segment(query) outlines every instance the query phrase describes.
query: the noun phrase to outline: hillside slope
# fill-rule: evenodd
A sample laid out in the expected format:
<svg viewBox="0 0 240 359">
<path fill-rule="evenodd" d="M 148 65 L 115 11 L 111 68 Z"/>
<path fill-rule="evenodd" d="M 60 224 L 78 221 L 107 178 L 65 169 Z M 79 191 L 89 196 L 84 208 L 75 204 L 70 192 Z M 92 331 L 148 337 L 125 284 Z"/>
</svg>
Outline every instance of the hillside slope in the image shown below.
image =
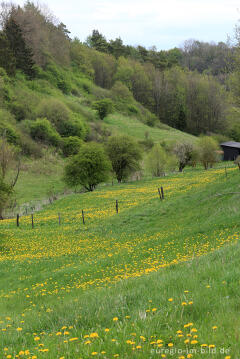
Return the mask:
<svg viewBox="0 0 240 359">
<path fill-rule="evenodd" d="M 33 357 L 62 358 L 87 358 L 96 356 L 102 358 L 143 358 L 160 356 L 156 349 L 164 349 L 161 354 L 171 357 L 169 350 L 177 349 L 183 353 L 173 357 L 202 357 L 201 350 L 217 350 L 215 358 L 239 355 L 238 340 L 238 281 L 239 229 L 238 212 L 239 172 L 234 168 L 229 168 L 227 178 L 223 167 L 206 171 L 200 169 L 188 170 L 184 173 L 155 180 L 103 187 L 92 193 L 74 195 L 61 199 L 34 216 L 35 229 L 31 229 L 31 216 L 20 218 L 20 227 L 16 228 L 15 220 L 5 220 L 0 223 L 0 236 L 1 244 L 0 265 L 2 276 L 0 296 L 0 305 L 2 333 L 0 346 L 4 355 L 13 357 L 24 351 Z M 160 202 L 157 189 L 162 185 L 165 192 L 165 199 Z M 119 200 L 119 215 L 115 210 L 115 199 Z M 85 215 L 85 226 L 82 222 L 82 209 Z M 59 212 L 62 221 L 59 227 Z"/>
</svg>

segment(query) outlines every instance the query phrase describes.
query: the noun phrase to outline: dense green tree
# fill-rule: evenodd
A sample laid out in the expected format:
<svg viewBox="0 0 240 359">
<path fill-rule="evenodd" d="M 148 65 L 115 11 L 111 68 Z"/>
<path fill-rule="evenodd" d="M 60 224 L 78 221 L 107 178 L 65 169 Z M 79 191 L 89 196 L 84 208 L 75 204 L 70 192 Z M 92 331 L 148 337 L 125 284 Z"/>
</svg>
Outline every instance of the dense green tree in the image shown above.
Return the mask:
<svg viewBox="0 0 240 359">
<path fill-rule="evenodd" d="M 87 143 L 82 146 L 78 154 L 72 157 L 66 166 L 65 169 L 64 179 L 67 184 L 72 187 L 75 187 L 79 185 L 83 186 L 87 191 L 93 191 L 98 184 L 107 180 L 111 167 L 110 162 L 104 151 L 103 147 L 99 144 L 93 143 Z"/>
<path fill-rule="evenodd" d="M 86 41 L 87 45 L 91 47 L 92 48 L 96 49 L 97 51 L 104 52 L 108 52 L 108 43 L 105 37 L 97 30 L 93 30 L 91 35 L 89 36 L 88 37 Z"/>
<path fill-rule="evenodd" d="M 127 178 L 131 173 L 136 171 L 140 169 L 140 161 L 142 157 L 140 149 L 137 144 L 134 140 L 127 136 L 113 136 L 108 139 L 107 145 L 107 152 L 111 161 L 113 170 L 115 172 L 117 179 L 119 183 L 123 180 Z"/>
<path fill-rule="evenodd" d="M 71 137 L 67 137 L 62 140 L 62 150 L 64 157 L 68 157 L 74 155 L 76 155 L 79 151 L 83 143 L 83 142 L 79 137 L 73 136 L 69 136 Z"/>
<path fill-rule="evenodd" d="M 16 65 L 16 59 L 12 50 L 11 50 L 9 42 L 5 33 L 4 32 L 0 32 L 0 67 L 4 68 L 9 76 L 11 76 L 15 75 Z"/>
<path fill-rule="evenodd" d="M 41 118 L 31 122 L 30 127 L 30 132 L 31 136 L 34 140 L 39 141 L 48 145 L 58 146 L 60 144 L 61 140 L 60 136 L 50 122 L 45 118 Z"/>
<path fill-rule="evenodd" d="M 126 52 L 125 47 L 121 38 L 119 37 L 114 40 L 110 40 L 109 43 L 108 48 L 108 52 L 114 56 L 115 58 L 119 58 L 120 56 L 124 56 L 124 55 Z"/>
<path fill-rule="evenodd" d="M 11 50 L 14 55 L 16 62 L 16 69 L 22 70 L 29 78 L 33 78 L 36 74 L 34 66 L 33 55 L 32 50 L 27 46 L 24 38 L 23 33 L 20 27 L 14 19 L 14 18 L 10 17 L 6 24 L 4 29 L 4 33 L 7 39 Z"/>
<path fill-rule="evenodd" d="M 108 115 L 112 113 L 114 108 L 113 103 L 111 99 L 106 98 L 106 99 L 101 100 L 97 101 L 96 100 L 93 104 L 94 109 L 96 109 L 98 113 L 100 119 L 102 120 Z"/>
</svg>

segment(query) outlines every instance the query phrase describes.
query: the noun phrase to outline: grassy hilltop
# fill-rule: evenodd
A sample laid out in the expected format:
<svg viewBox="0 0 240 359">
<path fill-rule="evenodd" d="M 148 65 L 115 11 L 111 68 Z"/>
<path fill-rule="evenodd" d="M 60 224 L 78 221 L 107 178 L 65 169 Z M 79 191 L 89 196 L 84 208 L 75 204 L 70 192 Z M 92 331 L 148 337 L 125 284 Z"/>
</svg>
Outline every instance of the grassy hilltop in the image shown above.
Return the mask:
<svg viewBox="0 0 240 359">
<path fill-rule="evenodd" d="M 35 228 L 31 229 L 31 217 L 27 216 L 20 219 L 20 227 L 16 228 L 15 220 L 6 220 L 0 223 L 1 257 L 0 323 L 2 332 L 0 343 L 2 357 L 53 358 L 152 358 L 156 357 L 202 358 L 201 350 L 217 358 L 235 358 L 239 355 L 238 336 L 239 321 L 238 317 L 239 257 L 239 227 L 237 202 L 239 189 L 239 172 L 230 166 L 227 178 L 223 167 L 205 171 L 200 169 L 188 170 L 184 173 L 159 179 L 140 181 L 123 185 L 103 186 L 93 193 L 72 195 L 55 202 L 34 216 Z M 163 186 L 166 198 L 160 202 L 157 190 L 159 186 Z M 119 215 L 115 210 L 115 199 L 119 200 Z M 85 213 L 85 225 L 82 224 L 82 208 Z M 61 213 L 61 225 L 58 224 L 58 213 Z"/>
</svg>

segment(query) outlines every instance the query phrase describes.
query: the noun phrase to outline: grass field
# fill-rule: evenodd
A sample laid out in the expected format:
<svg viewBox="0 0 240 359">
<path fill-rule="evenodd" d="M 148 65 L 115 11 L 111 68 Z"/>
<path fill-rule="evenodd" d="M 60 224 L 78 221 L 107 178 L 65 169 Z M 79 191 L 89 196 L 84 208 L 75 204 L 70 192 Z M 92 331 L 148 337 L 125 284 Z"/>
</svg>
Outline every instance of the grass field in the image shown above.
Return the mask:
<svg viewBox="0 0 240 359">
<path fill-rule="evenodd" d="M 196 137 L 181 131 L 172 128 L 163 124 L 162 123 L 162 128 L 154 127 L 150 127 L 141 122 L 134 118 L 116 114 L 113 115 L 110 115 L 104 119 L 104 123 L 108 125 L 107 126 L 114 134 L 118 133 L 122 134 L 129 135 L 136 138 L 136 140 L 144 140 L 146 131 L 149 135 L 149 139 L 150 137 L 155 143 L 159 143 L 163 141 L 168 142 L 176 142 L 187 141 L 192 143 L 196 142 Z"/>
<path fill-rule="evenodd" d="M 200 169 L 188 169 L 184 173 L 162 178 L 111 186 L 103 186 L 94 192 L 69 196 L 55 202 L 34 216 L 35 228 L 31 228 L 30 216 L 20 218 L 20 227 L 16 228 L 15 220 L 5 220 L 0 223 L 0 269 L 1 273 L 0 294 L 0 357 L 7 358 L 110 358 L 238 358 L 240 354 L 239 337 L 239 269 L 239 171 L 230 167 L 226 178 L 224 168 L 212 169 L 206 172 Z M 165 190 L 165 199 L 160 201 L 157 190 L 161 185 Z M 119 215 L 115 209 L 116 198 L 119 202 Z M 82 209 L 85 214 L 85 226 L 82 222 Z M 58 213 L 61 213 L 61 225 L 58 224 Z"/>
</svg>

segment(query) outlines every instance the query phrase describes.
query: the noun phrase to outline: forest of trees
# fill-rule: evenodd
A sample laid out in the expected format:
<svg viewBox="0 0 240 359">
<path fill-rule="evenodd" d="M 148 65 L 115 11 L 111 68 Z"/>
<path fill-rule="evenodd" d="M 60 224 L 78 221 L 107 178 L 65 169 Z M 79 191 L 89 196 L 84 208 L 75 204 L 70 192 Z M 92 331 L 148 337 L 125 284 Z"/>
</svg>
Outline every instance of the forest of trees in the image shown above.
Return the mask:
<svg viewBox="0 0 240 359">
<path fill-rule="evenodd" d="M 17 71 L 21 70 L 30 80 L 34 78 L 43 76 L 43 72 L 51 68 L 56 64 L 65 68 L 70 68 L 80 72 L 104 89 L 110 89 L 120 96 L 125 97 L 131 96 L 155 115 L 158 120 L 175 128 L 197 135 L 201 134 L 224 133 L 235 139 L 240 139 L 240 122 L 235 110 L 239 106 L 240 98 L 239 75 L 240 75 L 239 46 L 238 41 L 234 46 L 223 42 L 217 43 L 206 43 L 195 40 L 187 40 L 180 48 L 176 48 L 166 51 L 158 51 L 154 46 L 148 49 L 140 45 L 136 47 L 123 44 L 120 37 L 114 40 L 108 40 L 98 30 L 94 30 L 83 43 L 78 38 L 70 39 L 70 33 L 65 25 L 57 20 L 46 8 L 27 1 L 23 7 L 2 2 L 0 17 L 1 30 L 0 35 L 0 67 L 4 68 L 8 75 L 14 77 Z M 68 89 L 65 81 L 60 79 L 57 86 L 67 94 Z M 154 121 L 148 123 L 153 126 Z"/>
</svg>

